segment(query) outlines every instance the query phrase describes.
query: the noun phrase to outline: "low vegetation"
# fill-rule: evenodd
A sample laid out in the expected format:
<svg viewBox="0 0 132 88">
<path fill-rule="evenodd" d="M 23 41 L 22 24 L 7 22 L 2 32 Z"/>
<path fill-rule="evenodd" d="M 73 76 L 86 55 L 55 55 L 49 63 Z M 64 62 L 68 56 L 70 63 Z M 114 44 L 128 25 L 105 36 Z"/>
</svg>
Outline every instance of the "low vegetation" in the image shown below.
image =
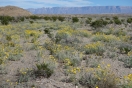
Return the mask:
<svg viewBox="0 0 132 88">
<path fill-rule="evenodd" d="M 33 16 L 22 17 L 18 17 L 0 16 L 0 23 L 1 21 L 0 28 L 0 88 L 72 88 L 76 87 L 81 88 L 132 88 L 132 71 L 131 73 L 132 65 L 132 45 L 131 38 L 132 30 L 131 26 L 132 26 L 131 17 L 119 17 L 115 16 L 111 17 L 96 17 L 98 18 L 92 17 L 86 17 L 72 16 L 74 17 L 66 16 L 43 16 L 31 15 Z"/>
</svg>

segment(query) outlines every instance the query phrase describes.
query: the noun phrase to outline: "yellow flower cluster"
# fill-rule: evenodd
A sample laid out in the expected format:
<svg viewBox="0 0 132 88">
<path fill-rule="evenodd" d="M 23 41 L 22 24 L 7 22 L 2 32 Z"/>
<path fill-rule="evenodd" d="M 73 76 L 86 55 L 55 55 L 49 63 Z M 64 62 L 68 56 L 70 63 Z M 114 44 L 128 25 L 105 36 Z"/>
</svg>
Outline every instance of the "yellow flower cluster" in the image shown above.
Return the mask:
<svg viewBox="0 0 132 88">
<path fill-rule="evenodd" d="M 27 68 L 23 68 L 19 70 L 20 74 L 25 75 L 30 71 L 32 71 L 32 69 Z"/>
<path fill-rule="evenodd" d="M 64 45 L 53 43 L 55 42 L 46 41 L 47 46 L 45 47 L 48 49 L 52 51 L 54 52 L 52 53 L 56 53 L 64 50 L 68 50 L 71 51 L 69 50 L 74 51 L 74 48 L 72 47 L 66 46 L 62 46 Z"/>
<path fill-rule="evenodd" d="M 12 35 L 11 37 L 13 41 L 14 39 L 15 43 L 16 41 L 19 42 L 20 40 L 20 35 L 14 34 L 16 35 Z"/>
<path fill-rule="evenodd" d="M 107 42 L 116 41 L 120 41 L 120 38 L 115 36 L 116 35 L 111 35 L 113 34 L 109 35 L 97 33 L 95 34 L 93 39 L 94 39 L 98 41 L 103 41 Z M 99 40 L 97 40 L 97 39 L 98 39 Z"/>
<path fill-rule="evenodd" d="M 57 31 L 58 34 L 61 35 L 66 34 L 71 36 L 75 35 L 86 36 L 86 37 L 91 35 L 91 32 L 90 32 L 86 30 L 74 30 L 70 27 L 65 27 L 62 29 Z"/>
<path fill-rule="evenodd" d="M 125 42 L 129 41 L 130 37 L 131 36 L 126 36 L 128 35 L 124 36 L 119 36 L 120 40 L 125 41 Z"/>
<path fill-rule="evenodd" d="M 132 51 L 130 51 L 130 53 L 129 51 L 127 55 L 130 56 L 132 55 Z"/>
<path fill-rule="evenodd" d="M 77 30 L 77 33 L 79 33 L 87 35 L 91 35 L 92 33 L 90 31 L 86 30 Z"/>
<path fill-rule="evenodd" d="M 88 44 L 85 45 L 84 48 L 89 49 L 96 49 L 101 46 L 103 46 L 103 43 L 102 43 L 98 41 L 99 42 L 96 42 Z"/>
<path fill-rule="evenodd" d="M 113 72 L 112 72 L 110 68 L 112 66 L 109 64 L 107 64 L 103 62 L 96 67 L 98 68 L 87 68 L 83 70 L 86 71 L 88 73 L 92 74 L 94 78 L 99 80 L 100 81 L 110 81 L 108 80 L 115 82 L 113 83 L 117 82 L 116 83 L 120 82 L 119 76 L 118 78 Z"/>
<path fill-rule="evenodd" d="M 43 35 L 43 33 L 37 30 L 25 30 L 25 34 L 28 35 L 32 35 L 37 37 L 41 35 L 42 33 Z"/>
<path fill-rule="evenodd" d="M 80 68 L 78 67 L 70 67 L 72 68 L 68 69 L 68 73 L 69 72 L 73 74 L 77 74 L 75 73 L 80 72 Z"/>
<path fill-rule="evenodd" d="M 132 74 L 128 74 L 127 76 L 124 76 L 125 79 L 129 81 L 132 81 Z"/>
<path fill-rule="evenodd" d="M 53 60 L 55 63 L 56 59 L 53 55 L 52 55 L 50 55 L 49 58 Z"/>
<path fill-rule="evenodd" d="M 66 65 L 70 66 L 72 64 L 69 58 L 66 58 L 64 62 L 66 63 Z"/>
<path fill-rule="evenodd" d="M 59 30 L 56 32 L 60 35 L 67 34 L 67 35 L 71 35 L 76 31 L 70 28 L 71 29 L 64 28 L 66 29 Z"/>
</svg>

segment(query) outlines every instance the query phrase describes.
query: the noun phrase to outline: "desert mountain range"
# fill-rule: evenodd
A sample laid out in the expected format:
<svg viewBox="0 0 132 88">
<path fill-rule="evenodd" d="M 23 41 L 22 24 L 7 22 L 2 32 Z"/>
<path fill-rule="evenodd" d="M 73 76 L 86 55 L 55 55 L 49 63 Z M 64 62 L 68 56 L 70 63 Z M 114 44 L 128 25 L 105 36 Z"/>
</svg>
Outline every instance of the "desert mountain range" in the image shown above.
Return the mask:
<svg viewBox="0 0 132 88">
<path fill-rule="evenodd" d="M 132 14 L 132 6 L 88 6 L 86 7 L 58 7 L 46 8 L 42 7 L 44 8 L 35 8 L 35 9 L 33 8 L 27 9 L 28 11 L 34 14 Z"/>
</svg>

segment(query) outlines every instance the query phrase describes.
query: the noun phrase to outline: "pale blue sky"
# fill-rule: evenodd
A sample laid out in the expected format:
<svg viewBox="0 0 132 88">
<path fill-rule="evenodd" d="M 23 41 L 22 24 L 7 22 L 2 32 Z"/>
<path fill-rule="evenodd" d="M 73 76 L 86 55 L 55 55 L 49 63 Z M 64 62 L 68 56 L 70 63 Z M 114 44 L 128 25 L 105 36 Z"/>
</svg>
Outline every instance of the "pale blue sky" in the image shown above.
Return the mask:
<svg viewBox="0 0 132 88">
<path fill-rule="evenodd" d="M 90 6 L 132 6 L 132 0 L 0 0 L 0 7 L 3 6 L 11 5 L 15 6 L 19 6 L 19 7 L 27 9 L 25 8 L 34 8 L 49 7 L 75 7 Z"/>
</svg>

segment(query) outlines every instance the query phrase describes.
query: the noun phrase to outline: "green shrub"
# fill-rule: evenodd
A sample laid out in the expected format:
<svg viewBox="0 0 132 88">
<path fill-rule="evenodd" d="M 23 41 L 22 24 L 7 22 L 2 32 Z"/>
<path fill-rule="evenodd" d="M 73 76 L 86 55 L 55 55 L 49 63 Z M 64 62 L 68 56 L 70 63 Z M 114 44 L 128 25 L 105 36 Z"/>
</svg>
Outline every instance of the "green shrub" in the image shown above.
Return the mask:
<svg viewBox="0 0 132 88">
<path fill-rule="evenodd" d="M 106 26 L 108 23 L 109 22 L 102 20 L 104 19 L 101 19 L 97 20 L 91 23 L 91 26 L 95 28 Z"/>
<path fill-rule="evenodd" d="M 44 19 L 47 20 L 51 20 L 51 18 L 47 16 L 45 16 Z"/>
<path fill-rule="evenodd" d="M 32 15 L 34 16 L 30 16 L 30 19 L 34 20 L 39 19 L 41 18 L 38 16 Z"/>
<path fill-rule="evenodd" d="M 109 20 L 111 19 L 107 17 L 104 19 Z"/>
<path fill-rule="evenodd" d="M 44 63 L 40 63 L 42 64 L 36 64 L 37 68 L 37 72 L 36 70 L 35 75 L 38 77 L 43 76 L 47 78 L 49 78 L 53 73 L 54 72 L 53 69 L 50 69 L 48 64 Z"/>
<path fill-rule="evenodd" d="M 63 22 L 65 19 L 65 17 L 63 17 L 59 16 L 58 19 L 59 21 Z"/>
<path fill-rule="evenodd" d="M 4 62 L 2 61 L 4 60 L 0 59 L 0 65 Z"/>
<path fill-rule="evenodd" d="M 113 19 L 114 23 L 120 25 L 121 23 L 121 22 L 117 16 L 114 16 Z"/>
<path fill-rule="evenodd" d="M 87 19 L 91 21 L 92 21 L 92 18 L 88 17 Z"/>
<path fill-rule="evenodd" d="M 18 18 L 22 21 L 24 21 L 26 19 L 23 17 Z"/>
<path fill-rule="evenodd" d="M 128 18 L 127 21 L 128 23 L 132 23 L 132 18 Z"/>
<path fill-rule="evenodd" d="M 1 24 L 4 25 L 8 25 L 9 24 L 9 20 L 11 20 L 7 17 L 3 17 L 1 20 Z"/>
<path fill-rule="evenodd" d="M 52 20 L 55 22 L 57 19 L 57 17 L 56 16 L 52 16 Z"/>
<path fill-rule="evenodd" d="M 118 19 L 118 18 L 119 17 L 115 16 L 114 15 L 113 20 Z"/>
<path fill-rule="evenodd" d="M 116 19 L 115 18 L 114 23 L 120 25 L 121 23 L 122 22 L 118 19 Z"/>
<path fill-rule="evenodd" d="M 80 20 L 76 17 L 72 17 L 72 22 L 74 23 L 79 21 Z"/>
<path fill-rule="evenodd" d="M 50 34 L 50 29 L 49 28 L 45 28 L 44 31 L 46 34 Z"/>
<path fill-rule="evenodd" d="M 125 22 L 125 19 L 121 19 L 121 22 Z"/>
<path fill-rule="evenodd" d="M 31 25 L 32 23 L 33 25 L 34 21 L 29 21 Z"/>
<path fill-rule="evenodd" d="M 7 41 L 11 41 L 12 40 L 11 36 L 7 35 L 6 38 Z"/>
<path fill-rule="evenodd" d="M 113 24 L 113 21 L 111 20 L 110 19 L 109 24 Z"/>
</svg>

